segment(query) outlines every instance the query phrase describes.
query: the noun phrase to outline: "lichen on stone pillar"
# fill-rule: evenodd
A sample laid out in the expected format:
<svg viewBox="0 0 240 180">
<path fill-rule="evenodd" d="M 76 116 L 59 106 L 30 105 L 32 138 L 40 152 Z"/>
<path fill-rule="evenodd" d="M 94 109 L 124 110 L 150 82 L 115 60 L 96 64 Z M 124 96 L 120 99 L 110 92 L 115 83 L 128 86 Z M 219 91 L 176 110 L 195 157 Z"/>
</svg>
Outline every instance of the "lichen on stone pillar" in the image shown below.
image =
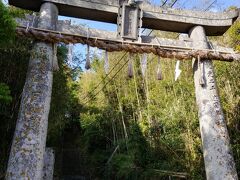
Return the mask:
<svg viewBox="0 0 240 180">
<path fill-rule="evenodd" d="M 19 179 L 39 180 L 42 178 L 43 158 L 45 150 L 47 132 L 48 122 L 48 115 L 49 113 L 52 89 L 53 73 L 52 71 L 53 67 L 53 43 L 36 42 L 33 47 L 31 54 L 26 80 L 23 91 L 19 113 L 15 131 L 10 154 L 6 177 L 7 180 L 21 180 Z M 41 28 L 55 30 L 58 14 L 58 10 L 55 4 L 49 3 L 45 3 L 41 5 L 38 27 Z"/>
</svg>

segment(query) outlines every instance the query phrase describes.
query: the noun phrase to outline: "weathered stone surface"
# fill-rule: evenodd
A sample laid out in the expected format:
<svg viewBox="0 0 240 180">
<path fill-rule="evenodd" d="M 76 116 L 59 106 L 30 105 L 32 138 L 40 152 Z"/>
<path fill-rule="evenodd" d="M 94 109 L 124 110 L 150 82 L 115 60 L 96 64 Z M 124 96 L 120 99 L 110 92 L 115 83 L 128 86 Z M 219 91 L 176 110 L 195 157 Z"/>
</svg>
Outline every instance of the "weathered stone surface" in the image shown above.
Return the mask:
<svg viewBox="0 0 240 180">
<path fill-rule="evenodd" d="M 44 156 L 44 162 L 42 176 L 42 180 L 52 180 L 53 178 L 54 169 L 55 159 L 55 154 L 53 149 L 51 148 L 46 148 Z"/>
<path fill-rule="evenodd" d="M 52 88 L 52 81 L 53 75 L 52 71 L 53 57 L 53 46 L 54 45 L 40 42 L 34 44 L 29 64 L 26 82 L 23 90 L 20 109 L 10 155 L 8 165 L 6 180 L 18 180 L 23 179 L 38 180 L 42 178 L 43 158 L 45 150 L 49 112 Z M 56 22 L 58 13 L 57 7 L 53 4 L 49 3 L 45 3 L 41 6 L 40 17 L 38 27 L 55 30 L 56 26 Z"/>
<path fill-rule="evenodd" d="M 200 130 L 201 134 L 204 157 L 205 166 L 207 178 L 209 180 L 236 180 L 238 179 L 234 161 L 231 151 L 230 146 L 230 141 L 223 112 L 221 106 L 214 75 L 213 65 L 211 60 L 205 60 L 201 61 L 195 60 L 193 63 L 194 78 L 196 98 L 197 103 L 199 112 Z M 196 48 L 208 48 L 207 40 L 205 34 L 204 28 L 200 26 L 195 26 L 197 27 L 192 28 L 189 34 L 192 39 L 197 42 L 199 41 L 203 42 L 201 44 L 197 43 L 192 45 Z"/>
</svg>

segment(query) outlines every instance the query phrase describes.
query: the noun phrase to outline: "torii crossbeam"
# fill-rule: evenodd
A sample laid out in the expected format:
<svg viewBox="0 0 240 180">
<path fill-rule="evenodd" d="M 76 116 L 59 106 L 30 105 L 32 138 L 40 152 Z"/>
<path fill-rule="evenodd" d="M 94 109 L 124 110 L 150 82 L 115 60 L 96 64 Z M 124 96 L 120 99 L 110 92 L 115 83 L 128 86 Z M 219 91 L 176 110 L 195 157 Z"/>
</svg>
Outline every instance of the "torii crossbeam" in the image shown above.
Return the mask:
<svg viewBox="0 0 240 180">
<path fill-rule="evenodd" d="M 226 31 L 239 16 L 239 10 L 233 10 L 221 13 L 194 11 L 183 10 L 167 9 L 147 4 L 148 3 L 139 2 L 139 6 L 143 13 L 143 22 L 142 27 L 144 28 L 183 33 L 188 33 L 190 28 L 197 25 L 200 25 L 204 27 L 207 36 L 217 35 L 221 35 L 226 32 Z M 25 0 L 9 0 L 9 4 L 19 7 L 30 10 L 39 11 L 41 6 L 42 2 L 49 2 L 54 4 L 58 7 L 59 15 L 68 16 L 111 23 L 117 24 L 118 12 L 120 6 L 122 5 L 123 1 L 113 0 L 49 0 L 31 0 L 33 1 Z"/>
<path fill-rule="evenodd" d="M 36 11 L 40 11 L 40 15 L 35 25 L 29 27 L 29 22 L 34 22 L 30 19 L 18 20 L 17 34 L 34 38 L 38 40 L 34 46 L 30 61 L 27 77 L 23 92 L 20 110 L 8 165 L 6 180 L 19 179 L 41 179 L 42 175 L 43 157 L 45 146 L 47 132 L 48 116 L 50 105 L 52 86 L 52 75 L 54 54 L 54 43 L 60 42 L 71 43 L 79 43 L 87 44 L 112 51 L 127 50 L 125 51 L 140 53 L 152 53 L 165 57 L 176 57 L 180 59 L 190 59 L 194 57 L 193 64 L 194 78 L 196 97 L 199 112 L 200 130 L 202 139 L 205 167 L 208 180 L 224 180 L 229 179 L 234 180 L 238 179 L 233 157 L 231 153 L 229 137 L 226 126 L 219 98 L 213 70 L 212 59 L 231 61 L 234 60 L 239 60 L 239 54 L 234 53 L 232 49 L 220 47 L 212 45 L 212 51 L 206 35 L 222 35 L 233 23 L 239 16 L 239 10 L 233 10 L 220 13 L 167 9 L 149 5 L 142 2 L 130 3 L 124 0 L 114 1 L 116 0 L 9 0 L 9 4 L 22 8 Z M 79 26 L 73 26 L 57 20 L 58 14 L 62 15 L 99 21 L 104 22 L 114 23 L 118 25 L 118 31 L 115 33 L 85 29 Z M 140 28 L 145 28 L 189 34 L 189 38 L 185 40 L 169 40 L 142 36 L 140 32 Z"/>
</svg>

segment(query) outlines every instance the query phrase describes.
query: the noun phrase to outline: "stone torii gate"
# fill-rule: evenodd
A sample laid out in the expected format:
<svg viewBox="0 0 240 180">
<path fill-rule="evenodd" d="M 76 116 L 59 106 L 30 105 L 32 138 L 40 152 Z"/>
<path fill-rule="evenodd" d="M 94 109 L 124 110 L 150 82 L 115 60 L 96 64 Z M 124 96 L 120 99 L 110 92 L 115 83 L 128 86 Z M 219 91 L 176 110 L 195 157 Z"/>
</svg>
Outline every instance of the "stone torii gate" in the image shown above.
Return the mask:
<svg viewBox="0 0 240 180">
<path fill-rule="evenodd" d="M 200 129 L 202 141 L 206 174 L 208 180 L 234 180 L 238 179 L 234 161 L 231 151 L 229 137 L 217 90 L 212 62 L 212 59 L 226 61 L 240 60 L 240 55 L 235 53 L 232 49 L 221 47 L 211 44 L 207 39 L 207 35 L 222 35 L 233 23 L 239 17 L 239 10 L 234 10 L 222 13 L 215 13 L 195 11 L 164 9 L 139 2 L 119 0 L 41 0 L 9 0 L 9 4 L 25 9 L 41 12 L 39 17 L 28 16 L 24 19 L 16 19 L 18 26 L 16 32 L 18 35 L 31 37 L 38 40 L 34 45 L 32 54 L 30 60 L 27 78 L 23 91 L 20 110 L 10 154 L 6 178 L 8 180 L 17 179 L 26 179 L 37 180 L 42 179 L 42 173 L 47 132 L 48 116 L 52 91 L 53 65 L 56 60 L 54 57 L 54 43 L 62 42 L 67 43 L 81 43 L 107 50 L 108 51 L 127 51 L 133 53 L 153 53 L 159 56 L 170 58 L 175 57 L 180 60 L 189 59 L 193 59 L 193 67 L 196 99 L 199 112 Z M 93 20 L 104 22 L 114 23 L 118 25 L 118 32 L 113 32 L 103 31 L 70 25 L 63 21 L 57 21 L 58 14 L 68 16 Z M 143 36 L 140 33 L 140 28 L 145 28 L 182 33 L 188 33 L 190 37 L 183 40 L 174 40 Z"/>
</svg>

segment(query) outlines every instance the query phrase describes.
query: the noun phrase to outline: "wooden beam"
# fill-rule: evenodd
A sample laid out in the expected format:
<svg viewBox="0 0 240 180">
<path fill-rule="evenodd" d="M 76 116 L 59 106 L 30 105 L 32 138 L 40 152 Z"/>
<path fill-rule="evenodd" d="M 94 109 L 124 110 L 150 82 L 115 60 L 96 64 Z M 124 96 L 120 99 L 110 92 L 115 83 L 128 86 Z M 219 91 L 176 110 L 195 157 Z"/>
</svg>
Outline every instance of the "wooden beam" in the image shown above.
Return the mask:
<svg viewBox="0 0 240 180">
<path fill-rule="evenodd" d="M 147 28 L 152 29 L 169 31 L 181 33 L 187 33 L 192 26 L 199 25 L 203 26 L 206 30 L 206 35 L 222 35 L 233 23 L 239 15 L 239 10 L 233 10 L 221 13 L 194 11 L 184 10 L 164 9 L 160 7 L 153 6 L 143 2 L 138 2 L 140 7 L 143 11 L 143 28 Z M 106 22 L 117 24 L 118 8 L 120 6 L 116 0 L 90 0 L 67 0 L 69 1 L 61 0 L 45 0 L 45 1 L 54 3 L 58 6 L 60 15 L 68 16 Z M 23 8 L 37 11 L 39 8 L 42 0 L 9 0 L 9 4 Z"/>
<path fill-rule="evenodd" d="M 152 171 L 159 174 L 162 174 L 170 176 L 175 177 L 182 179 L 187 179 L 189 176 L 189 174 L 184 172 L 177 172 L 164 170 L 154 169 L 149 169 L 149 171 Z"/>
</svg>

